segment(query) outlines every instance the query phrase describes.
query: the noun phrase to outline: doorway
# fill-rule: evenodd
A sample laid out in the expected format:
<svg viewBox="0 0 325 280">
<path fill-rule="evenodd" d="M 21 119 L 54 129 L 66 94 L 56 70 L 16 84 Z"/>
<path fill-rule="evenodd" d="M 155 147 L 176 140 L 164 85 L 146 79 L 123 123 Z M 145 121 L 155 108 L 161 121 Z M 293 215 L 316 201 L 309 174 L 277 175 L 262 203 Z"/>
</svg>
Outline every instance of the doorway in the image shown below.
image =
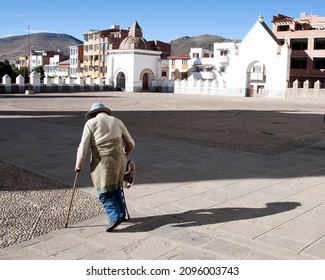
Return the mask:
<svg viewBox="0 0 325 280">
<path fill-rule="evenodd" d="M 116 84 L 116 90 L 119 91 L 124 91 L 125 89 L 125 74 L 123 72 L 119 72 L 117 75 Z"/>
<path fill-rule="evenodd" d="M 149 81 L 148 75 L 146 72 L 143 76 L 142 83 L 142 89 L 144 90 L 148 90 L 149 88 L 148 79 Z"/>
</svg>

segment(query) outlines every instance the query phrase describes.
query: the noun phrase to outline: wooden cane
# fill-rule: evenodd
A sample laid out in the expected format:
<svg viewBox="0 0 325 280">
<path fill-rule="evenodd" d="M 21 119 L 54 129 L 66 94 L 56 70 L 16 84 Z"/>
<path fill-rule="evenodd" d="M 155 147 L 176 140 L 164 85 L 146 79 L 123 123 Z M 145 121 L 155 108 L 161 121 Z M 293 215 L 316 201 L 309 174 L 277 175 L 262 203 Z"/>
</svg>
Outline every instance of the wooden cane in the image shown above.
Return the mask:
<svg viewBox="0 0 325 280">
<path fill-rule="evenodd" d="M 125 208 L 127 216 L 127 219 L 130 220 L 130 216 L 128 211 L 125 197 L 124 191 L 124 187 L 122 186 L 121 185 L 123 198 L 124 200 Z"/>
<path fill-rule="evenodd" d="M 69 219 L 70 213 L 72 206 L 72 204 L 76 188 L 76 185 L 79 172 L 76 172 L 76 174 L 74 180 L 72 191 L 72 193 L 69 206 L 68 211 L 68 212 L 65 224 L 65 228 L 67 228 Z"/>
</svg>

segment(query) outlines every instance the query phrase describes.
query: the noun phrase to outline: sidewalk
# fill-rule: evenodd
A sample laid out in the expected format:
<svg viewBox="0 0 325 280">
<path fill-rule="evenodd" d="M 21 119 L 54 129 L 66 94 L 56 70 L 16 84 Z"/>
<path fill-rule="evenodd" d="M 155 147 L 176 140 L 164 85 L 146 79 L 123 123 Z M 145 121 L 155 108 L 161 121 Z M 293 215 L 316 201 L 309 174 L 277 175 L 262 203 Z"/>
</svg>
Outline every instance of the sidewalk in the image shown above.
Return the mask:
<svg viewBox="0 0 325 280">
<path fill-rule="evenodd" d="M 60 229 L 39 237 L 0 250 L 0 259 L 152 259 L 300 259 L 325 259 L 325 141 L 274 156 L 256 154 L 139 136 L 135 136 L 136 148 L 131 158 L 137 162 L 136 184 L 130 189 L 125 190 L 126 198 L 131 220 L 124 223 L 111 233 L 105 232 L 107 217 L 103 215 Z M 71 186 L 76 147 L 81 135 L 80 127 L 28 118 L 1 118 L 1 133 L 0 160 L 23 168 L 48 178 L 57 180 Z M 86 167 L 78 181 L 78 188 L 95 196 Z"/>
</svg>

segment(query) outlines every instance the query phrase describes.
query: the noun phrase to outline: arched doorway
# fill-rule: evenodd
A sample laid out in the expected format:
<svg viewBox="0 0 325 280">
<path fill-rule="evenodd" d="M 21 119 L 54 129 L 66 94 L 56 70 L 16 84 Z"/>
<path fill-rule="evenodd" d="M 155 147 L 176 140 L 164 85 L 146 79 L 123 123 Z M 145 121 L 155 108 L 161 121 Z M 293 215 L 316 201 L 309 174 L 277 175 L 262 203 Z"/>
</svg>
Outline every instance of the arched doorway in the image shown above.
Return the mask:
<svg viewBox="0 0 325 280">
<path fill-rule="evenodd" d="M 119 91 L 124 91 L 125 89 L 125 74 L 123 72 L 119 72 L 117 75 L 116 82 L 116 89 Z"/>
<path fill-rule="evenodd" d="M 140 81 L 142 81 L 142 90 L 144 91 L 151 90 L 152 84 L 152 82 L 155 78 L 153 71 L 150 69 L 147 68 L 143 70 L 140 75 Z"/>
<path fill-rule="evenodd" d="M 143 76 L 142 81 L 142 86 L 143 90 L 147 90 L 149 89 L 148 80 L 148 75 L 146 72 Z"/>
<path fill-rule="evenodd" d="M 246 95 L 247 97 L 260 96 L 265 96 L 266 73 L 266 69 L 265 64 L 259 61 L 253 61 L 248 65 L 246 75 Z"/>
</svg>

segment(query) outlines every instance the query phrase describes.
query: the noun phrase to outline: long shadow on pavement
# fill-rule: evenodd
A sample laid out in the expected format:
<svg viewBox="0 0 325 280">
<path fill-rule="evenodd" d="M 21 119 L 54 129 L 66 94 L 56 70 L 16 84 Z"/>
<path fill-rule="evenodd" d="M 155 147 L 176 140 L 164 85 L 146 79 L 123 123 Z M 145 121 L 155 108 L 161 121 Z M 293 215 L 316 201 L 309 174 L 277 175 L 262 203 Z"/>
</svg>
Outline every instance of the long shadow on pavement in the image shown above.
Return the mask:
<svg viewBox="0 0 325 280">
<path fill-rule="evenodd" d="M 182 213 L 174 214 L 169 214 L 145 217 L 133 218 L 130 221 L 131 225 L 121 229 L 115 229 L 116 232 L 146 232 L 151 231 L 166 225 L 170 225 L 173 227 L 182 227 L 180 228 L 215 224 L 229 222 L 239 220 L 246 220 L 256 218 L 269 216 L 293 210 L 301 205 L 299 202 L 272 202 L 270 203 L 266 203 L 264 208 L 246 208 L 236 207 L 214 208 L 191 210 Z"/>
</svg>

